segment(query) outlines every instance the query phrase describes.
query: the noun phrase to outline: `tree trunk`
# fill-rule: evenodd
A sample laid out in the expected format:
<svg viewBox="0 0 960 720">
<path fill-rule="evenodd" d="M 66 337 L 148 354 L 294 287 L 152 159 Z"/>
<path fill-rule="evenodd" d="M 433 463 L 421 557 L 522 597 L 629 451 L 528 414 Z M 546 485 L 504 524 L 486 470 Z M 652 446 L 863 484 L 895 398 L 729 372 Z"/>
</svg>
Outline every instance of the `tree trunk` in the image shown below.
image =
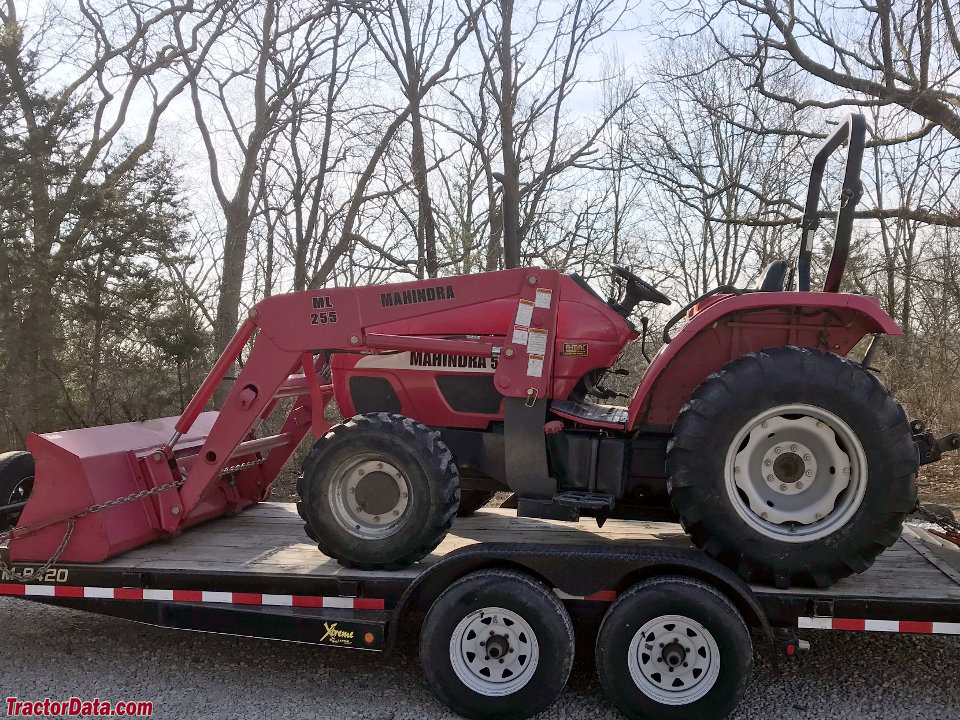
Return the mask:
<svg viewBox="0 0 960 720">
<path fill-rule="evenodd" d="M 515 89 L 513 80 L 512 31 L 513 0 L 501 0 L 502 23 L 500 42 L 498 50 L 501 73 L 501 93 L 499 106 L 501 127 L 501 147 L 504 177 L 502 195 L 502 208 L 504 263 L 506 268 L 515 268 L 520 266 L 521 259 L 519 231 L 519 169 L 514 144 Z"/>
</svg>

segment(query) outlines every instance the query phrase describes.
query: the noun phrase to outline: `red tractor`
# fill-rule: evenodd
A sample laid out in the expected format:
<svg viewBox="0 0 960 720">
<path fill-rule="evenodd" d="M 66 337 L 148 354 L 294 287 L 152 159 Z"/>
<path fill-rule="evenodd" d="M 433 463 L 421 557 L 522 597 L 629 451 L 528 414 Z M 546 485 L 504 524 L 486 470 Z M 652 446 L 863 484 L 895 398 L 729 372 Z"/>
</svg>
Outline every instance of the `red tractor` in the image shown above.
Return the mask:
<svg viewBox="0 0 960 720">
<path fill-rule="evenodd" d="M 19 519 L 8 549 L 14 562 L 96 561 L 266 498 L 280 469 L 310 429 L 318 439 L 303 465 L 299 508 L 308 534 L 325 554 L 358 568 L 398 568 L 425 557 L 443 538 L 455 514 L 471 513 L 499 489 L 513 491 L 520 516 L 558 520 L 640 518 L 673 511 L 695 543 L 752 582 L 824 586 L 866 567 L 900 536 L 902 521 L 915 508 L 917 467 L 959 444 L 957 434 L 939 439 L 915 425 L 868 366 L 881 336 L 901 333 L 874 297 L 839 293 L 857 200 L 865 133 L 864 117 L 853 114 L 827 141 L 814 161 L 796 270 L 798 290 L 787 262 L 773 262 L 756 289 L 718 287 L 688 304 L 666 325 L 663 344 L 625 407 L 601 404 L 614 394 L 602 386 L 627 344 L 641 337 L 631 318 L 638 303 L 671 303 L 668 297 L 623 267 L 613 267 L 622 297 L 605 301 L 578 276 L 531 268 L 372 287 L 323 289 L 273 297 L 257 304 L 180 418 L 31 436 L 26 453 L 0 460 L 0 511 Z M 833 253 L 822 293 L 810 290 L 810 270 L 822 175 L 829 155 L 850 140 Z M 220 413 L 200 411 L 256 332 L 254 345 Z M 279 434 L 260 436 L 257 430 L 286 397 L 294 403 Z M 324 419 L 324 409 L 333 397 L 347 421 L 334 425 Z M 846 357 L 869 334 L 874 338 L 861 362 Z"/>
</svg>

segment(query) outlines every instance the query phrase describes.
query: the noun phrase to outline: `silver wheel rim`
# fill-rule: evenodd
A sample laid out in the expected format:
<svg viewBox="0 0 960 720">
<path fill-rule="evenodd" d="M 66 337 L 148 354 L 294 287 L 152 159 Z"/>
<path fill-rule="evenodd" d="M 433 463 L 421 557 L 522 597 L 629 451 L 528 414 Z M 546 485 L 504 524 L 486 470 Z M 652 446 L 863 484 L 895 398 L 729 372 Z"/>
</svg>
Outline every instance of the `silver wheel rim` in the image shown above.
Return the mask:
<svg viewBox="0 0 960 720">
<path fill-rule="evenodd" d="M 485 696 L 500 697 L 517 692 L 529 682 L 536 670 L 539 660 L 539 649 L 536 637 L 530 625 L 517 613 L 500 607 L 487 607 L 473 612 L 462 619 L 452 634 L 449 647 L 451 664 L 458 679 L 472 691 Z"/>
<path fill-rule="evenodd" d="M 648 697 L 661 704 L 672 706 L 694 703 L 708 693 L 715 684 L 720 671 L 720 655 L 718 645 L 710 632 L 696 620 L 680 615 L 663 615 L 650 620 L 635 633 L 628 650 L 628 669 L 635 684 Z"/>
<path fill-rule="evenodd" d="M 725 485 L 728 496 L 738 514 L 749 526 L 768 537 L 787 542 L 807 542 L 824 538 L 844 526 L 861 506 L 867 483 L 867 462 L 861 443 L 851 428 L 832 412 L 810 405 L 792 404 L 775 407 L 758 415 L 746 423 L 736 435 L 727 453 L 725 464 Z"/>
<path fill-rule="evenodd" d="M 34 479 L 34 476 L 27 476 L 19 481 L 12 491 L 6 504 L 11 504 L 23 502 L 26 500 L 31 490 Z"/>
<path fill-rule="evenodd" d="M 351 535 L 364 539 L 382 539 L 395 533 L 405 521 L 410 503 L 411 486 L 405 475 L 391 463 L 374 454 L 366 454 L 349 459 L 337 468 L 328 486 L 328 498 L 332 514 L 339 525 Z"/>
</svg>

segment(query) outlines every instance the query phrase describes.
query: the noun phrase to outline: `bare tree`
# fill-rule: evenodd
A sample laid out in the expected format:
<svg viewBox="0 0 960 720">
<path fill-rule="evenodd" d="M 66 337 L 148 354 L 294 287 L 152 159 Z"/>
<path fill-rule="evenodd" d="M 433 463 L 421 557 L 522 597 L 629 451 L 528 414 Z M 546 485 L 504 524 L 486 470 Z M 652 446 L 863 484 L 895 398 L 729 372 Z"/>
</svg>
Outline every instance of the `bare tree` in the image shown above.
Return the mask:
<svg viewBox="0 0 960 720">
<path fill-rule="evenodd" d="M 290 123 L 293 110 L 289 101 L 293 93 L 309 75 L 312 65 L 329 39 L 325 8 L 293 0 L 268 0 L 235 6 L 231 31 L 218 39 L 222 46 L 203 61 L 188 58 L 189 80 L 195 119 L 207 156 L 211 184 L 225 221 L 220 283 L 214 332 L 216 347 L 225 347 L 236 330 L 242 294 L 249 231 L 259 205 L 259 191 L 264 187 L 257 182 L 258 173 L 265 165 L 264 157 L 274 151 L 280 129 Z M 239 101 L 243 97 L 252 97 L 252 103 Z M 182 33 L 178 33 L 178 40 L 183 43 Z"/>
<path fill-rule="evenodd" d="M 693 5 L 675 6 L 676 13 L 688 18 L 700 32 L 710 33 L 727 54 L 751 70 L 754 79 L 750 88 L 796 109 L 811 108 L 833 109 L 846 106 L 874 107 L 894 104 L 924 119 L 923 133 L 938 125 L 960 140 L 960 100 L 955 79 L 960 69 L 960 31 L 956 6 L 946 0 L 908 0 L 896 3 L 886 0 L 873 3 L 778 3 L 771 0 L 701 0 Z M 783 93 L 769 81 L 784 76 L 806 76 L 821 81 L 822 97 Z"/>
<path fill-rule="evenodd" d="M 22 429 L 51 430 L 56 405 L 58 369 L 55 288 L 70 260 L 81 254 L 97 216 L 78 207 L 81 198 L 89 197 L 92 185 L 105 197 L 123 184 L 154 145 L 161 117 L 194 76 L 190 69 L 202 63 L 211 47 L 208 40 L 223 29 L 229 0 L 205 3 L 145 2 L 123 4 L 82 0 L 75 15 L 69 15 L 55 4 L 44 7 L 34 21 L 23 16 L 25 4 L 7 0 L 0 8 L 4 39 L 0 46 L 0 64 L 10 95 L 8 120 L 24 140 L 19 172 L 28 174 L 26 201 L 31 220 L 25 229 L 31 248 L 30 282 L 22 324 L 26 329 L 18 350 L 27 379 L 17 405 L 22 409 Z M 168 40 L 175 33 L 183 40 L 175 47 Z M 177 78 L 170 70 L 186 68 Z M 136 127 L 127 119 L 136 113 Z"/>
</svg>

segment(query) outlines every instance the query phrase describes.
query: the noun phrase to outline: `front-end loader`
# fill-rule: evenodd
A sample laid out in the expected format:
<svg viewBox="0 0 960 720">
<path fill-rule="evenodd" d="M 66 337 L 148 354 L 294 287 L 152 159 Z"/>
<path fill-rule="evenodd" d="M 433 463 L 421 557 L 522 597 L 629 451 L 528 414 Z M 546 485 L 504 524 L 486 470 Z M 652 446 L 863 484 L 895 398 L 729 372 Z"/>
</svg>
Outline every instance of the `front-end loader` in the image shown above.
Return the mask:
<svg viewBox="0 0 960 720">
<path fill-rule="evenodd" d="M 30 436 L 28 451 L 0 457 L 0 511 L 10 520 L 8 558 L 15 562 L 95 562 L 267 498 L 278 473 L 309 431 L 317 438 L 298 485 L 305 530 L 325 554 L 358 568 L 398 568 L 423 558 L 441 541 L 457 511 L 471 512 L 497 489 L 514 492 L 519 516 L 557 520 L 633 518 L 674 513 L 697 545 L 754 583 L 825 585 L 865 568 L 899 537 L 904 517 L 915 508 L 917 467 L 960 445 L 960 435 L 937 438 L 910 420 L 869 366 L 880 337 L 902 332 L 873 297 L 840 292 L 860 185 L 866 121 L 853 114 L 828 139 L 814 160 L 796 268 L 781 260 L 770 264 L 756 288 L 719 287 L 688 304 L 666 325 L 663 344 L 625 406 L 603 404 L 615 394 L 602 385 L 626 346 L 642 335 L 630 320 L 639 303 L 671 303 L 668 297 L 624 267 L 613 267 L 622 296 L 605 301 L 579 277 L 536 267 L 379 286 L 322 289 L 271 297 L 255 305 L 181 417 Z M 825 161 L 847 140 L 849 147 L 831 260 L 822 291 L 811 290 L 811 266 Z M 250 340 L 253 346 L 219 413 L 202 411 Z M 262 425 L 285 399 L 292 405 L 278 433 L 263 435 Z M 327 422 L 323 411 L 334 398 L 346 421 Z M 874 338 L 861 361 L 849 354 L 866 336 Z"/>
</svg>

